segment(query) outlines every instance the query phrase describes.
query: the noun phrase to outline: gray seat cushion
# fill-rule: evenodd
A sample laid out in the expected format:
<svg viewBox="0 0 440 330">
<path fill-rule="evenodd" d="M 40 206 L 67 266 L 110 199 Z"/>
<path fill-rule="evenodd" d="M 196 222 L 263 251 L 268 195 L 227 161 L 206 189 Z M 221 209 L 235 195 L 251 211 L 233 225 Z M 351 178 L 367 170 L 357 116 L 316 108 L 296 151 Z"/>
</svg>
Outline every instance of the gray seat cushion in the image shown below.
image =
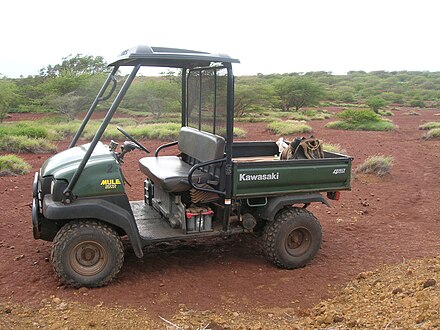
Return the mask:
<svg viewBox="0 0 440 330">
<path fill-rule="evenodd" d="M 139 160 L 140 170 L 149 177 L 150 180 L 156 185 L 160 185 L 165 192 L 182 192 L 190 189 L 190 186 L 188 182 L 188 174 L 192 166 L 186 163 L 177 156 L 163 156 L 159 157 L 146 157 Z M 210 179 L 210 175 L 199 170 L 196 170 L 193 175 L 193 183 L 205 183 Z"/>
<path fill-rule="evenodd" d="M 178 147 L 182 154 L 188 155 L 190 157 L 202 162 L 223 158 L 224 157 L 225 141 L 223 137 L 189 127 L 182 127 L 179 134 L 178 143 Z"/>
</svg>

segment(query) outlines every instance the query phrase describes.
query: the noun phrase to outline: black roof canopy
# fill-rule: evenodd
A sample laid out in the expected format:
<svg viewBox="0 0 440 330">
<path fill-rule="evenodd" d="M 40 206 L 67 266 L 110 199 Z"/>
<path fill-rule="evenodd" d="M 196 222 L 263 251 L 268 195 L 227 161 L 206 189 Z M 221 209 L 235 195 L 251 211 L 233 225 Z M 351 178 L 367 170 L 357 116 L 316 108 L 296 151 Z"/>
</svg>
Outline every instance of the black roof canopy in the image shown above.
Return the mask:
<svg viewBox="0 0 440 330">
<path fill-rule="evenodd" d="M 174 67 L 181 68 L 187 68 L 203 66 L 208 66 L 212 63 L 239 63 L 239 60 L 231 57 L 225 54 L 215 54 L 211 53 L 175 48 L 155 47 L 144 45 L 140 45 L 124 51 L 113 61 L 108 66 L 132 66 L 138 64 L 145 66 Z"/>
</svg>

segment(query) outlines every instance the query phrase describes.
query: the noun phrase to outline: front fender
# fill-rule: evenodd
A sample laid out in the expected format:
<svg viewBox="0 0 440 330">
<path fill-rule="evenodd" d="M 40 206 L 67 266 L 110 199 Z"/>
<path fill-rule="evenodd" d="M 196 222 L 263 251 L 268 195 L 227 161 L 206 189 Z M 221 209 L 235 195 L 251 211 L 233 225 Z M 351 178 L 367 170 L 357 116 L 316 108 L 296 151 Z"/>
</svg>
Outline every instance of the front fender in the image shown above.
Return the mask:
<svg viewBox="0 0 440 330">
<path fill-rule="evenodd" d="M 51 195 L 45 195 L 43 202 L 43 214 L 46 219 L 56 220 L 85 219 L 96 219 L 115 226 L 124 231 L 129 237 L 135 253 L 137 257 L 141 258 L 143 254 L 140 236 L 133 214 L 122 207 L 103 199 L 93 198 L 79 199 L 70 204 L 65 204 L 61 202 L 54 202 Z"/>
</svg>

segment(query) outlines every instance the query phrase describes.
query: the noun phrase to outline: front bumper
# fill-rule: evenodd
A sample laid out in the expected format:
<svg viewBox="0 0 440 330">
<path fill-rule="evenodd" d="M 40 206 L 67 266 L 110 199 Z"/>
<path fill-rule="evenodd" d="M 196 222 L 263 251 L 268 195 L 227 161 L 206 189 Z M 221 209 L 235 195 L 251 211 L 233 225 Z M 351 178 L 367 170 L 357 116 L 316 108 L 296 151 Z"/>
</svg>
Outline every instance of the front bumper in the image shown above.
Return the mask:
<svg viewBox="0 0 440 330">
<path fill-rule="evenodd" d="M 36 172 L 34 177 L 33 186 L 33 191 L 32 212 L 32 219 L 33 235 L 35 239 L 39 239 L 41 235 L 40 236 L 41 230 L 40 223 L 41 211 L 40 213 L 41 208 L 39 198 L 39 190 L 38 186 L 39 180 L 39 174 L 40 173 Z"/>
</svg>

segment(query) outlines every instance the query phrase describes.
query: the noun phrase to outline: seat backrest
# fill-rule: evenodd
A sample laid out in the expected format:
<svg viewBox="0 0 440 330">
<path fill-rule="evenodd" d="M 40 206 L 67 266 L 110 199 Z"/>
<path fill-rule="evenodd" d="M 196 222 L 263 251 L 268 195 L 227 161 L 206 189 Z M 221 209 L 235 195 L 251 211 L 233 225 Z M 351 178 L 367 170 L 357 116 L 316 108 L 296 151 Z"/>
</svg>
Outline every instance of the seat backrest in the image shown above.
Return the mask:
<svg viewBox="0 0 440 330">
<path fill-rule="evenodd" d="M 183 158 L 191 163 L 196 161 L 203 162 L 222 158 L 224 157 L 225 143 L 225 139 L 220 136 L 205 132 L 189 127 L 182 127 L 179 134 L 178 145 L 179 150 L 186 156 L 190 157 L 190 159 Z"/>
</svg>

